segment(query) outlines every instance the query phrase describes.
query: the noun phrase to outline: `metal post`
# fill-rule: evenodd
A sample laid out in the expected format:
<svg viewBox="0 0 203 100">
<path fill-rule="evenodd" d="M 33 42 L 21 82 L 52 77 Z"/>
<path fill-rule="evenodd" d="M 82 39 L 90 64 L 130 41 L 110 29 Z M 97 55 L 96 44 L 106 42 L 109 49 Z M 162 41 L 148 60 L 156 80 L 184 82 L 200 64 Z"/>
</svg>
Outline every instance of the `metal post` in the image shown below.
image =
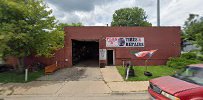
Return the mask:
<svg viewBox="0 0 203 100">
<path fill-rule="evenodd" d="M 145 71 L 147 71 L 147 63 L 148 59 L 146 60 L 145 61 Z"/>
<path fill-rule="evenodd" d="M 56 68 L 58 65 L 58 61 L 56 61 Z"/>
<path fill-rule="evenodd" d="M 125 80 L 127 80 L 129 76 L 129 69 L 131 68 L 127 67 L 127 71 Z"/>
<path fill-rule="evenodd" d="M 124 59 L 123 62 L 123 67 L 125 67 L 124 63 Z"/>
<path fill-rule="evenodd" d="M 157 26 L 160 26 L 160 0 L 157 0 Z"/>
<path fill-rule="evenodd" d="M 150 57 L 146 60 L 145 61 L 145 71 L 149 70 L 148 69 L 147 65 L 148 61 L 151 57 Z"/>
<path fill-rule="evenodd" d="M 28 78 L 28 69 L 26 67 L 25 72 L 25 82 L 27 82 Z"/>
</svg>

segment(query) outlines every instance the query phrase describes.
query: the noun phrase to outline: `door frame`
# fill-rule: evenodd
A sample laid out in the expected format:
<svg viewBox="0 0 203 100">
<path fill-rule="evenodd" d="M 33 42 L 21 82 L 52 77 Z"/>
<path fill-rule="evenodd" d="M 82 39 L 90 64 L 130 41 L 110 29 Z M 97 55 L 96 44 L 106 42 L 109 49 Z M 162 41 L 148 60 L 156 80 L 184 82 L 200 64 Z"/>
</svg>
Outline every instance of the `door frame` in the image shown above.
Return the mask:
<svg viewBox="0 0 203 100">
<path fill-rule="evenodd" d="M 110 51 L 111 50 L 113 51 L 113 65 L 115 65 L 115 50 L 113 49 L 108 49 L 107 50 L 106 56 L 107 58 L 107 66 L 108 64 L 108 50 Z"/>
</svg>

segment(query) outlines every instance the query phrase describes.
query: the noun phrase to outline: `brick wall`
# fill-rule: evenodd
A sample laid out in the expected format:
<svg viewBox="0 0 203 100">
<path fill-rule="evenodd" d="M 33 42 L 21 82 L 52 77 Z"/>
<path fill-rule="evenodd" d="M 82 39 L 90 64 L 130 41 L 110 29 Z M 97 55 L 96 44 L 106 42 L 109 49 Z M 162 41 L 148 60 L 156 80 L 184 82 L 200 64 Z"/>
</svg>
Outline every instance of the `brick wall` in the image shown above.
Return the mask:
<svg viewBox="0 0 203 100">
<path fill-rule="evenodd" d="M 25 64 L 26 66 L 34 63 L 37 62 L 44 63 L 42 64 L 48 65 L 55 64 L 57 60 L 57 62 L 59 67 L 61 68 L 65 67 L 65 63 L 64 60 L 65 62 L 64 57 L 64 48 L 57 50 L 54 55 L 53 57 L 49 58 L 41 56 L 39 57 L 32 55 L 25 58 Z"/>
<path fill-rule="evenodd" d="M 100 27 L 90 26 L 87 26 L 83 27 L 65 27 L 65 34 L 66 32 L 65 39 L 65 54 L 64 52 L 65 57 L 69 60 L 67 64 L 69 65 L 67 66 L 72 66 L 72 40 L 99 40 L 99 48 L 102 49 L 111 49 L 115 50 L 116 61 L 116 65 L 122 65 L 122 60 L 125 59 L 130 59 L 133 65 L 144 65 L 144 62 L 146 58 L 137 58 L 133 55 L 129 53 L 132 51 L 140 51 L 147 50 L 158 49 L 158 50 L 151 59 L 151 61 L 149 61 L 149 65 L 161 65 L 165 64 L 169 57 L 177 57 L 180 55 L 181 51 L 180 27 Z M 130 47 L 124 48 L 126 47 L 114 48 L 110 48 L 106 47 L 106 43 L 105 38 L 107 37 L 144 37 L 145 41 L 145 46 L 144 48 L 136 47 Z M 104 62 L 106 61 L 101 61 Z"/>
<path fill-rule="evenodd" d="M 65 41 L 64 48 L 60 49 L 61 50 L 56 51 L 55 56 L 51 58 L 39 57 L 30 56 L 25 59 L 25 61 L 26 65 L 30 64 L 34 62 L 41 62 L 48 65 L 54 64 L 57 60 L 60 67 L 71 67 L 72 65 L 72 40 L 95 40 L 99 41 L 99 48 L 102 49 L 111 49 L 115 51 L 115 64 L 118 65 L 122 65 L 122 60 L 127 59 L 131 61 L 133 65 L 144 65 L 144 60 L 145 62 L 146 58 L 137 58 L 132 54 L 129 52 L 134 51 L 140 51 L 147 50 L 158 49 L 158 50 L 149 61 L 147 65 L 161 65 L 166 64 L 167 61 L 169 57 L 177 57 L 180 55 L 181 51 L 181 44 L 180 46 L 181 40 L 180 27 L 104 27 L 90 26 L 86 26 L 84 27 L 65 27 Z M 106 47 L 106 43 L 105 38 L 108 37 L 144 37 L 145 41 L 145 47 L 143 48 L 138 47 L 116 48 L 110 48 Z M 99 62 L 106 63 L 106 61 L 105 61 L 101 61 Z"/>
</svg>

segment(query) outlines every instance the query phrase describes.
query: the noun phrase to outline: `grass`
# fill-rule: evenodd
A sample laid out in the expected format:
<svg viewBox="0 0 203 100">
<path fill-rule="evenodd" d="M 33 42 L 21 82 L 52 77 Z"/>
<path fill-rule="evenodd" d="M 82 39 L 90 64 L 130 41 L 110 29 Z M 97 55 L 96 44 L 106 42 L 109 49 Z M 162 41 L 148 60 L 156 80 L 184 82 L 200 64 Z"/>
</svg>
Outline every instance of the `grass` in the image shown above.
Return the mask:
<svg viewBox="0 0 203 100">
<path fill-rule="evenodd" d="M 25 78 L 24 73 L 10 72 L 4 72 L 0 73 L 0 83 L 24 83 L 25 82 Z M 29 72 L 28 75 L 28 82 L 31 81 L 35 80 L 40 77 L 44 75 L 44 71 L 42 70 L 34 72 Z"/>
<path fill-rule="evenodd" d="M 151 79 L 163 76 L 166 76 L 174 74 L 177 70 L 177 69 L 165 66 L 148 66 L 148 71 L 152 73 L 154 75 L 150 77 L 144 75 L 145 67 L 141 66 L 134 66 L 133 68 L 135 71 L 135 77 L 129 77 L 127 81 L 147 81 Z M 117 67 L 117 68 L 119 72 L 122 76 L 125 80 L 125 68 L 120 66 Z"/>
</svg>

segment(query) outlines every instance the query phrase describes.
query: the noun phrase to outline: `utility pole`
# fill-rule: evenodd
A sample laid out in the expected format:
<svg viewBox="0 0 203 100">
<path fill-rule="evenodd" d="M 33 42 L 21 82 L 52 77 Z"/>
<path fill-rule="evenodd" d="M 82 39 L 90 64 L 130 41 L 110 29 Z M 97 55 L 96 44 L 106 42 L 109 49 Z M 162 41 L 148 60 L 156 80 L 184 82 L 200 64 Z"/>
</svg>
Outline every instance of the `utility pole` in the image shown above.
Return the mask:
<svg viewBox="0 0 203 100">
<path fill-rule="evenodd" d="M 160 26 L 160 0 L 157 0 L 157 26 Z"/>
</svg>

